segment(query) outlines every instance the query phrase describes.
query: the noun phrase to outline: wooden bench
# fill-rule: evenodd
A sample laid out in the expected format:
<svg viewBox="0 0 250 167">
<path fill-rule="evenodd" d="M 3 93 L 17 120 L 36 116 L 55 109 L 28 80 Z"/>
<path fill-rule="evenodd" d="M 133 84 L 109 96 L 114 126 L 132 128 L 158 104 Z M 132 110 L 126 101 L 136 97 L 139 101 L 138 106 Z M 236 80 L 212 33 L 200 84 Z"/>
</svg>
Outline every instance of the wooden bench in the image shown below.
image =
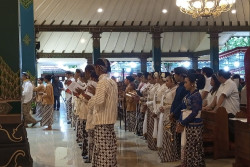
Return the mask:
<svg viewBox="0 0 250 167">
<path fill-rule="evenodd" d="M 202 111 L 201 117 L 202 117 L 204 124 L 204 130 L 203 137 L 204 147 L 205 153 L 213 153 L 213 158 L 215 159 L 228 157 L 230 154 L 229 131 L 228 133 L 228 114 L 225 108 L 223 107 L 219 107 L 221 108 L 218 108 L 217 112 L 210 112 Z"/>
</svg>

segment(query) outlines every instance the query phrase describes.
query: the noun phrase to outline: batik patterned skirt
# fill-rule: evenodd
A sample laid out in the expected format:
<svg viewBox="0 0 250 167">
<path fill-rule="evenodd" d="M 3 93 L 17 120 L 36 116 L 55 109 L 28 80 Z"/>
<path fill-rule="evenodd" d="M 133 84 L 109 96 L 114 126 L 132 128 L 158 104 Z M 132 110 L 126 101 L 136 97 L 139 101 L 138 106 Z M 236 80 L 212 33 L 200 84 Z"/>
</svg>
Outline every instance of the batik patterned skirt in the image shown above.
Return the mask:
<svg viewBox="0 0 250 167">
<path fill-rule="evenodd" d="M 89 160 L 92 161 L 93 154 L 94 144 L 94 130 L 88 130 L 88 150 Z"/>
<path fill-rule="evenodd" d="M 78 117 L 77 116 L 76 127 L 76 140 L 78 143 L 83 141 L 83 120 L 82 120 Z"/>
<path fill-rule="evenodd" d="M 42 117 L 41 122 L 41 126 L 51 126 L 53 123 L 53 113 L 54 109 L 53 108 L 53 104 L 51 105 L 46 105 L 48 104 L 44 105 L 43 104 L 43 108 L 41 114 Z"/>
<path fill-rule="evenodd" d="M 187 126 L 186 129 L 186 144 L 184 148 L 184 158 L 182 162 L 182 167 L 205 167 L 204 151 L 203 144 L 203 140 L 202 136 L 203 130 L 203 126 L 194 126 L 196 127 L 191 126 Z"/>
<path fill-rule="evenodd" d="M 112 124 L 108 125 L 97 125 L 95 126 L 94 141 L 94 150 L 92 162 L 92 166 L 95 167 L 117 167 L 117 160 L 116 156 L 117 152 L 117 141 L 114 129 L 114 125 Z"/>
<path fill-rule="evenodd" d="M 67 116 L 67 120 L 70 121 L 71 121 L 72 105 L 72 97 L 70 97 L 66 102 L 66 106 Z"/>
<path fill-rule="evenodd" d="M 165 162 L 171 162 L 178 161 L 179 159 L 179 154 L 177 152 L 177 147 L 176 145 L 177 143 L 178 142 L 174 141 L 174 136 L 176 133 L 176 125 L 175 123 L 171 123 L 171 125 L 170 129 L 167 129 L 166 126 L 168 126 L 168 121 L 164 121 L 163 126 L 163 140 L 162 147 L 159 151 L 158 154 L 162 163 Z"/>
<path fill-rule="evenodd" d="M 131 132 L 135 132 L 135 127 L 136 129 L 135 125 L 136 127 L 136 111 L 127 111 L 126 120 L 127 118 L 126 124 L 127 122 L 127 129 Z"/>
<path fill-rule="evenodd" d="M 82 138 L 83 136 L 82 141 L 82 156 L 84 156 L 88 155 L 88 134 L 86 130 L 86 120 L 83 120 L 82 126 L 83 124 L 82 129 Z"/>
<path fill-rule="evenodd" d="M 36 105 L 36 116 L 37 118 L 41 118 L 42 116 L 41 117 L 42 109 L 43 107 L 42 102 L 37 102 Z"/>
<path fill-rule="evenodd" d="M 77 120 L 77 115 L 75 114 L 75 110 L 72 110 L 71 115 L 71 126 L 76 128 Z"/>
<path fill-rule="evenodd" d="M 147 119 L 148 117 L 147 132 L 147 136 L 148 148 L 152 150 L 157 150 L 157 143 L 156 139 L 153 138 L 154 124 L 154 118 L 152 117 L 153 115 L 152 111 L 148 110 L 148 114 Z"/>
</svg>

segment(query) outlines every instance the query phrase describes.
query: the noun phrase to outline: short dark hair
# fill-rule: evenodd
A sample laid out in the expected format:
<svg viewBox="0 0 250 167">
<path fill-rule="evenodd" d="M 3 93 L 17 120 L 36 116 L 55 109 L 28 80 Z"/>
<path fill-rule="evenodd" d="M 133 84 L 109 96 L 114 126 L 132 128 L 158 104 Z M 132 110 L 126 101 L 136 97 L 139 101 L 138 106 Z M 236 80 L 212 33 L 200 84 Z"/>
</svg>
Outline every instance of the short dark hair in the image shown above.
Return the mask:
<svg viewBox="0 0 250 167">
<path fill-rule="evenodd" d="M 51 81 L 51 77 L 52 79 L 51 75 L 45 75 L 44 79 L 48 79 L 46 80 Z"/>
<path fill-rule="evenodd" d="M 66 71 L 65 74 L 71 75 L 74 74 L 70 71 Z"/>
<path fill-rule="evenodd" d="M 85 77 L 85 72 L 82 72 L 80 75 L 80 77 Z"/>
<path fill-rule="evenodd" d="M 232 77 L 232 79 L 240 79 L 241 78 L 239 74 L 234 74 Z"/>
<path fill-rule="evenodd" d="M 188 72 L 188 74 L 195 73 L 196 73 L 196 70 L 194 69 L 189 69 Z"/>
<path fill-rule="evenodd" d="M 211 89 L 210 91 L 213 96 L 213 92 L 214 94 L 219 88 L 221 83 L 219 81 L 215 74 L 214 73 L 211 77 L 211 79 L 215 80 L 214 81 L 214 85 Z"/>
<path fill-rule="evenodd" d="M 83 71 L 80 69 L 76 69 L 76 73 L 81 73 Z"/>
<path fill-rule="evenodd" d="M 144 72 L 142 75 L 147 79 L 149 75 L 149 73 L 148 72 Z"/>
<path fill-rule="evenodd" d="M 180 76 L 185 77 L 187 76 L 187 69 L 183 67 L 178 67 L 174 68 L 174 73 L 178 75 L 182 75 Z"/>
<path fill-rule="evenodd" d="M 218 75 L 226 79 L 229 79 L 231 77 L 231 73 L 228 71 L 223 70 L 219 70 Z"/>
<path fill-rule="evenodd" d="M 201 73 L 202 70 L 200 69 L 196 69 L 196 73 Z"/>
<path fill-rule="evenodd" d="M 44 81 L 44 78 L 41 77 L 37 79 L 40 79 L 38 80 Z"/>
<path fill-rule="evenodd" d="M 99 65 L 103 66 L 107 68 L 107 72 L 111 72 L 111 68 L 110 63 L 108 59 L 103 59 L 99 58 L 99 60 L 98 58 L 94 64 L 95 65 Z M 104 62 L 105 60 L 107 63 L 107 64 Z"/>
<path fill-rule="evenodd" d="M 144 74 L 141 73 L 137 73 L 137 75 L 139 78 Z"/>
<path fill-rule="evenodd" d="M 212 68 L 208 67 L 204 67 L 203 69 L 202 67 L 202 72 L 205 73 L 206 77 L 210 78 L 213 74 L 214 72 Z"/>
<path fill-rule="evenodd" d="M 133 82 L 135 80 L 132 76 L 128 76 L 125 78 L 131 82 Z"/>
<path fill-rule="evenodd" d="M 200 74 L 196 74 L 192 73 L 190 75 L 189 73 L 187 77 L 191 83 L 196 83 L 197 89 L 200 90 L 204 88 L 205 86 L 205 79 L 204 75 Z"/>
<path fill-rule="evenodd" d="M 91 72 L 95 71 L 94 65 L 93 64 L 89 64 L 85 67 L 85 71 L 87 71 L 91 73 Z"/>
</svg>

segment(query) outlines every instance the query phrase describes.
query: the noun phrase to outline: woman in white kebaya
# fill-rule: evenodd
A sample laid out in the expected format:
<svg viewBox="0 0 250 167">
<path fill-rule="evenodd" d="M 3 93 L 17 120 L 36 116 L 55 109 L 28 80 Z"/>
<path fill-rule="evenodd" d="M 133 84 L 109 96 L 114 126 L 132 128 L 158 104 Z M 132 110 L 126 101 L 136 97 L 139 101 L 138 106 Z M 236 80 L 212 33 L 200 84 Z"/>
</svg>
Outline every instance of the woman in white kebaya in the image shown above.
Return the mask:
<svg viewBox="0 0 250 167">
<path fill-rule="evenodd" d="M 154 122 L 154 126 L 153 137 L 156 141 L 157 139 L 158 128 L 158 124 L 160 112 L 159 109 L 161 105 L 161 100 L 164 93 L 168 88 L 167 87 L 165 83 L 166 81 L 166 77 L 171 74 L 167 72 L 166 73 L 162 73 L 156 77 L 156 83 L 157 81 L 160 85 L 156 91 L 155 90 L 153 105 L 154 110 L 153 112 Z M 157 145 L 158 145 L 158 141 L 157 140 Z"/>
<path fill-rule="evenodd" d="M 161 160 L 161 162 L 171 162 L 176 161 L 175 151 L 173 151 L 176 147 L 174 144 L 172 135 L 172 131 L 175 131 L 175 129 L 171 128 L 171 122 L 169 119 L 170 111 L 173 100 L 175 96 L 177 87 L 177 83 L 175 80 L 173 75 L 169 75 L 166 79 L 166 85 L 168 88 L 164 93 L 164 94 L 161 101 L 161 105 L 159 109 L 160 111 L 160 118 L 158 126 L 157 146 L 159 150 L 158 154 Z"/>
<path fill-rule="evenodd" d="M 146 104 L 148 108 L 147 113 L 147 138 L 148 148 L 152 150 L 157 150 L 156 142 L 153 138 L 154 122 L 153 113 L 154 109 L 153 105 L 154 101 L 154 95 L 156 91 L 160 86 L 160 84 L 155 82 L 156 81 L 155 78 L 156 78 L 160 75 L 156 72 L 155 71 L 154 75 L 151 75 L 153 78 L 151 83 L 154 84 L 150 91 L 149 90 L 148 98 Z"/>
</svg>

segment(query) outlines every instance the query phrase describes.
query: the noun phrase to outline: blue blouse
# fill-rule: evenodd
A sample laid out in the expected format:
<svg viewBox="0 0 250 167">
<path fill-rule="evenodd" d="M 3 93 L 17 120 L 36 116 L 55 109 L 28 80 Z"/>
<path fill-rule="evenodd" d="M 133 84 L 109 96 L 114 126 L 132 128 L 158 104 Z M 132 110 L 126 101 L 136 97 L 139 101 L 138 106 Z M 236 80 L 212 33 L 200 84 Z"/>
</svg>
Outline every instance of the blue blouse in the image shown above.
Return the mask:
<svg viewBox="0 0 250 167">
<path fill-rule="evenodd" d="M 182 109 L 192 110 L 191 114 L 185 119 L 183 121 L 182 117 L 182 113 L 179 120 L 179 122 L 184 126 L 188 126 L 186 125 L 193 126 L 201 126 L 202 124 L 202 119 L 200 118 L 196 118 L 196 117 L 200 111 L 201 113 L 202 105 L 202 99 L 200 94 L 198 90 L 196 90 L 192 93 L 189 92 L 184 98 L 182 104 Z"/>
<path fill-rule="evenodd" d="M 176 90 L 176 94 L 173 101 L 171 108 L 170 113 L 173 113 L 175 120 L 179 120 L 181 113 L 182 105 L 182 101 L 184 97 L 188 94 L 188 92 L 185 88 L 184 86 L 184 82 L 181 82 Z"/>
</svg>

